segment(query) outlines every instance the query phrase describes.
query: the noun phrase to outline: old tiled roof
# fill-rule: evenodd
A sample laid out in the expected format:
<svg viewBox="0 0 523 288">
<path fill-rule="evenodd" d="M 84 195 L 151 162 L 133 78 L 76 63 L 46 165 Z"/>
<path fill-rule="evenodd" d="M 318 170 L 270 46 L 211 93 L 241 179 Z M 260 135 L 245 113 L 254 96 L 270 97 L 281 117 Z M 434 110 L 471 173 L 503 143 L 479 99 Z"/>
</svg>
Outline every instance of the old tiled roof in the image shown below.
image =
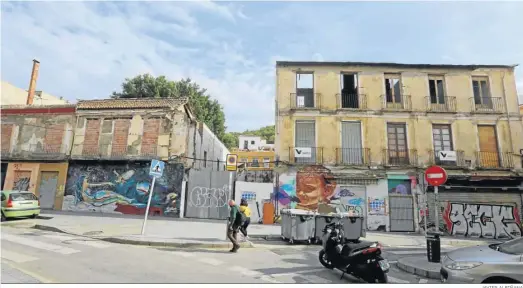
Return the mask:
<svg viewBox="0 0 523 288">
<path fill-rule="evenodd" d="M 126 98 L 124 99 L 113 99 L 91 100 L 82 100 L 77 103 L 77 110 L 87 110 L 110 109 L 140 109 L 161 108 L 165 108 L 174 109 L 189 102 L 187 98 L 180 98 L 176 99 L 172 98 Z"/>
</svg>

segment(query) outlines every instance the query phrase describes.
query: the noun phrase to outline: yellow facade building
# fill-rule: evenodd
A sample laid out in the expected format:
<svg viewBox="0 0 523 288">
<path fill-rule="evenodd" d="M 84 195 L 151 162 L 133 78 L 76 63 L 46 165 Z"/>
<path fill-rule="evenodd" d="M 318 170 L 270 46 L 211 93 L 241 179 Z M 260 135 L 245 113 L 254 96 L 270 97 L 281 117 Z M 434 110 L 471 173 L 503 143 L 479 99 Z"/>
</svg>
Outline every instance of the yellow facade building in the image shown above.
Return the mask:
<svg viewBox="0 0 523 288">
<path fill-rule="evenodd" d="M 261 151 L 253 151 L 237 149 L 234 149 L 232 153 L 238 155 L 238 164 L 243 166 L 246 170 L 250 171 L 265 170 L 271 170 L 274 168 L 275 154 L 275 150 Z"/>
<path fill-rule="evenodd" d="M 471 207 L 491 210 L 498 206 L 511 211 L 515 222 L 521 224 L 522 184 L 522 167 L 519 152 L 523 147 L 523 127 L 519 111 L 513 66 L 497 65 L 445 65 L 335 62 L 276 62 L 276 154 L 280 161 L 299 166 L 321 165 L 329 171 L 322 171 L 317 190 L 303 187 L 311 187 L 300 176 L 299 167 L 297 174 L 280 175 L 279 184 L 285 186 L 291 177 L 295 177 L 295 191 L 280 191 L 285 195 L 296 193 L 298 198 L 307 189 L 318 192 L 318 205 L 304 205 L 315 209 L 335 198 L 338 208 L 355 209 L 368 216 L 368 229 L 382 229 L 388 231 L 417 231 L 424 214 L 422 207 L 428 202 L 429 208 L 435 204 L 431 188 L 424 185 L 423 170 L 432 165 L 439 165 L 448 170 L 447 186 L 441 187 L 438 201 L 440 210 L 439 223 L 451 234 L 463 234 L 470 237 L 481 236 L 502 238 L 504 234 L 521 233 L 516 224 L 510 229 L 480 232 L 467 230 L 463 223 L 473 221 L 463 210 Z M 453 215 L 462 215 L 466 221 L 457 221 Z M 435 221 L 434 214 L 430 208 L 429 215 L 430 221 Z M 488 186 L 491 190 L 481 190 Z M 419 197 L 426 191 L 430 193 Z"/>
</svg>

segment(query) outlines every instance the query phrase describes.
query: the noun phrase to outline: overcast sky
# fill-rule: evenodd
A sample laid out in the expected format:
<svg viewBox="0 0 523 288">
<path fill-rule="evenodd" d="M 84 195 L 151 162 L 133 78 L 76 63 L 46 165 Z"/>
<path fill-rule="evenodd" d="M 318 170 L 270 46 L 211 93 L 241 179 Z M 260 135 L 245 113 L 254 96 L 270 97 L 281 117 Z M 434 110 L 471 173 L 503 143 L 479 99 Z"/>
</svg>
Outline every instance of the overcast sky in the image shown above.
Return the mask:
<svg viewBox="0 0 523 288">
<path fill-rule="evenodd" d="M 523 2 L 467 2 L 457 3 L 443 2 L 419 3 L 293 2 L 9 2 L 2 1 L 1 39 L 2 43 L 1 59 L 2 79 L 27 90 L 33 58 L 39 59 L 41 63 L 37 89 L 69 100 L 105 98 L 119 88 L 124 78 L 147 72 L 173 79 L 191 77 L 224 105 L 229 131 L 240 131 L 274 123 L 274 110 L 275 60 L 355 61 L 454 64 L 523 64 Z M 523 68 L 518 68 L 516 74 L 519 93 L 523 95 Z"/>
</svg>

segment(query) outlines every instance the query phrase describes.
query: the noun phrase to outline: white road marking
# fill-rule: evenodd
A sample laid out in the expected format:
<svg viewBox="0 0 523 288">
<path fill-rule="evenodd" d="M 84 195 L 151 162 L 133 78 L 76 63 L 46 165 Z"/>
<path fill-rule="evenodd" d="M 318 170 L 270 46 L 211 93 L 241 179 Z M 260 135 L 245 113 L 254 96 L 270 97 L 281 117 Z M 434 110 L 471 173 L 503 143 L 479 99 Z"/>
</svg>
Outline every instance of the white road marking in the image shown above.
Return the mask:
<svg viewBox="0 0 523 288">
<path fill-rule="evenodd" d="M 199 261 L 210 265 L 217 266 L 222 265 L 224 262 L 221 261 L 213 258 L 195 258 Z"/>
<path fill-rule="evenodd" d="M 2 239 L 16 244 L 23 245 L 38 249 L 57 253 L 65 255 L 77 253 L 81 251 L 70 248 L 38 241 L 33 240 L 8 234 L 4 234 Z"/>
<path fill-rule="evenodd" d="M 14 252 L 4 249 L 2 249 L 1 258 L 17 263 L 22 263 L 38 260 L 38 258 Z"/>
<path fill-rule="evenodd" d="M 74 237 L 63 235 L 44 234 L 42 236 L 47 238 L 61 240 L 59 241 L 74 242 L 75 244 L 79 244 L 88 246 L 96 248 L 107 248 L 111 247 L 111 245 L 103 243 L 100 241 L 87 238 L 78 237 Z"/>
<path fill-rule="evenodd" d="M 395 264 L 399 261 L 393 260 L 395 261 L 388 261 L 389 264 Z"/>
<path fill-rule="evenodd" d="M 256 271 L 251 270 L 243 267 L 237 266 L 232 266 L 234 267 L 230 267 L 229 270 L 240 273 L 240 274 L 251 277 L 259 277 L 263 276 L 263 273 Z"/>
<path fill-rule="evenodd" d="M 391 283 L 402 284 L 406 284 L 410 283 L 409 281 L 400 279 L 390 276 L 388 276 L 388 281 Z"/>
<path fill-rule="evenodd" d="M 291 276 L 297 276 L 301 275 L 300 273 L 313 273 L 325 271 L 328 269 L 324 268 L 318 268 L 320 269 L 306 270 L 301 271 L 298 273 L 296 272 L 287 272 L 270 274 L 270 276 L 274 277 Z"/>
<path fill-rule="evenodd" d="M 186 258 L 193 257 L 194 255 L 190 253 L 181 251 L 170 251 L 171 254 L 174 254 L 181 257 Z"/>
<path fill-rule="evenodd" d="M 423 278 L 419 280 L 419 284 L 424 284 L 428 283 L 428 280 L 427 279 L 423 279 Z"/>
<path fill-rule="evenodd" d="M 303 278 L 309 282 L 311 284 L 319 284 L 326 283 L 324 284 L 332 283 L 332 281 L 315 275 L 309 275 L 311 274 L 306 275 L 300 274 L 299 277 Z"/>
<path fill-rule="evenodd" d="M 401 255 L 413 255 L 426 254 L 427 252 L 423 250 L 409 250 L 411 251 L 406 250 L 390 251 L 385 250 L 385 252 L 392 254 Z M 444 253 L 449 252 L 448 250 L 442 249 L 441 252 Z"/>
<path fill-rule="evenodd" d="M 258 279 L 275 284 L 283 284 L 283 283 L 279 281 L 268 275 L 263 275 Z"/>
</svg>

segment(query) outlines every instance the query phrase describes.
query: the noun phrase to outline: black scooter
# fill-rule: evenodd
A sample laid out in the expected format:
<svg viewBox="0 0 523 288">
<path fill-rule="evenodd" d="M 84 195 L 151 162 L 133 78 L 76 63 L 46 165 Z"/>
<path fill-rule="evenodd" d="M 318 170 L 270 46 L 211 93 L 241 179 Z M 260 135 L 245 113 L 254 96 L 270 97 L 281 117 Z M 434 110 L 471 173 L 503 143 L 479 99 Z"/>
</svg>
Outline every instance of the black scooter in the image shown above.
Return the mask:
<svg viewBox="0 0 523 288">
<path fill-rule="evenodd" d="M 323 248 L 319 253 L 319 260 L 322 265 L 329 269 L 337 269 L 345 273 L 352 275 L 369 283 L 387 283 L 388 279 L 387 274 L 390 268 L 388 261 L 381 257 L 381 245 L 377 242 L 368 242 L 346 243 L 343 231 L 343 226 L 340 222 L 327 224 L 323 230 L 323 235 L 322 242 Z"/>
</svg>

